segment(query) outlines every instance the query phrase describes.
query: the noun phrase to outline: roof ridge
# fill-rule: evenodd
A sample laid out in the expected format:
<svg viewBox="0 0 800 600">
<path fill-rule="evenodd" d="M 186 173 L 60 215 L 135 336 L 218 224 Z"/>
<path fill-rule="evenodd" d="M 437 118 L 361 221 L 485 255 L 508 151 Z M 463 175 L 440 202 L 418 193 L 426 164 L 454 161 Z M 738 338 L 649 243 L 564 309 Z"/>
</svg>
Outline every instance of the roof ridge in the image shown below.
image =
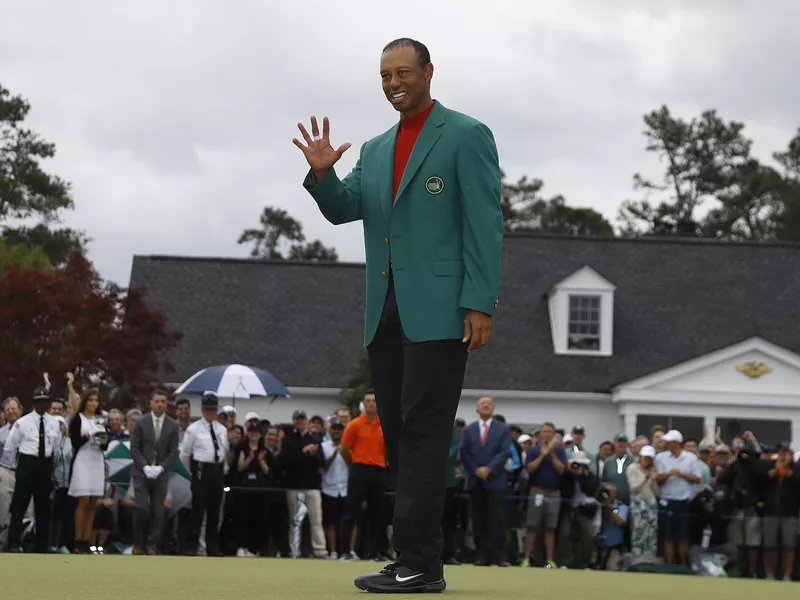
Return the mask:
<svg viewBox="0 0 800 600">
<path fill-rule="evenodd" d="M 539 238 L 555 240 L 619 243 L 659 243 L 682 244 L 700 244 L 721 246 L 725 247 L 740 246 L 749 248 L 760 247 L 784 247 L 800 250 L 800 242 L 782 241 L 750 241 L 728 240 L 700 237 L 662 236 L 609 236 L 575 235 L 522 231 L 518 232 L 508 232 L 504 234 L 506 239 L 523 238 Z"/>
</svg>

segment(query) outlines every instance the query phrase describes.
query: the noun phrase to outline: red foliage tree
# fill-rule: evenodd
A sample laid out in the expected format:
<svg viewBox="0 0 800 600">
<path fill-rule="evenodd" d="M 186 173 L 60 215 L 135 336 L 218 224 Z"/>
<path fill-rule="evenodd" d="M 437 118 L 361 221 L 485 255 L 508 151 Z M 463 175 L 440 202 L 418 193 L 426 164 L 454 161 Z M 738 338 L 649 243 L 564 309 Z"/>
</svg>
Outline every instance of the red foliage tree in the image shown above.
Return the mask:
<svg viewBox="0 0 800 600">
<path fill-rule="evenodd" d="M 164 315 L 146 305 L 144 289 L 136 288 L 126 289 L 99 279 L 88 260 L 76 251 L 64 266 L 50 273 L 7 267 L 0 276 L 0 389 L 2 396 L 15 395 L 26 403 L 34 387 L 42 384 L 42 373 L 48 372 L 55 389 L 62 388 L 66 372 L 72 371 L 79 385 L 91 383 L 111 391 L 112 405 L 125 406 L 142 401 L 156 383 L 159 374 L 175 371 L 165 356 L 183 338 L 181 333 L 167 330 Z"/>
</svg>

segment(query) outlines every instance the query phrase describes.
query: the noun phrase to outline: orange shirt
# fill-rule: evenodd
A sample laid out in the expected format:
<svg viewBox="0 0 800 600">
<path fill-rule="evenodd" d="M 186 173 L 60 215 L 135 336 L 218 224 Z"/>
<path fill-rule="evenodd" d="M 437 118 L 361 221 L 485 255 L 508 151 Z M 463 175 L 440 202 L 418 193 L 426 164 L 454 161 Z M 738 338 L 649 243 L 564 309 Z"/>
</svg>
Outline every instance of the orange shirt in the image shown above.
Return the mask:
<svg viewBox="0 0 800 600">
<path fill-rule="evenodd" d="M 352 463 L 357 464 L 386 467 L 385 448 L 379 417 L 372 423 L 362 414 L 351 421 L 347 426 L 343 435 L 341 443 L 350 448 Z"/>
</svg>

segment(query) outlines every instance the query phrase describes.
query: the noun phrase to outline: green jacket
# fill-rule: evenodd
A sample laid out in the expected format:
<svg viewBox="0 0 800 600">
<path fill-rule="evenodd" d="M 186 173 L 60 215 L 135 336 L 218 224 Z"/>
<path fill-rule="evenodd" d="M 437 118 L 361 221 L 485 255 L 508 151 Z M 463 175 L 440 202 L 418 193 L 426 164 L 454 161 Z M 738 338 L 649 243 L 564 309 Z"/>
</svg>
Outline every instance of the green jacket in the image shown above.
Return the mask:
<svg viewBox="0 0 800 600">
<path fill-rule="evenodd" d="M 620 469 L 618 464 L 616 455 L 613 455 L 605 460 L 602 473 L 600 474 L 602 483 L 609 482 L 614 484 L 616 488 L 618 500 L 626 505 L 630 505 L 630 497 L 627 473 L 628 468 L 636 462 L 636 457 L 627 454 L 620 473 Z"/>
<path fill-rule="evenodd" d="M 446 487 L 450 488 L 457 486 L 456 477 L 456 462 L 459 454 L 460 444 L 458 433 L 458 428 L 456 423 L 454 422 L 451 440 L 448 463 L 448 470 L 447 474 Z"/>
<path fill-rule="evenodd" d="M 409 159 L 393 206 L 392 201 L 394 153 L 399 124 L 362 145 L 357 165 L 342 181 L 332 168 L 318 184 L 310 172 L 304 184 L 328 221 L 334 224 L 363 220 L 366 255 L 366 309 L 364 344 L 369 345 L 377 329 L 387 293 L 390 267 L 393 274 L 398 307 L 406 336 L 415 342 L 443 339 L 462 339 L 465 314 L 469 308 L 494 316 L 500 281 L 504 224 L 501 208 L 501 177 L 495 141 L 489 128 L 469 116 L 447 109 L 437 101 L 422 129 Z"/>
</svg>

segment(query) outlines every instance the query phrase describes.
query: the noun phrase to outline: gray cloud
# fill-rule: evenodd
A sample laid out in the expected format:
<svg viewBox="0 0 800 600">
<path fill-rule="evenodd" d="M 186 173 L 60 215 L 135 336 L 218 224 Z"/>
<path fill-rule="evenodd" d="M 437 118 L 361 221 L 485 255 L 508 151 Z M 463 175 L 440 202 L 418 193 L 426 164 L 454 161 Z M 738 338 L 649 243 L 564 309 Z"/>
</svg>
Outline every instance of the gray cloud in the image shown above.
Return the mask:
<svg viewBox="0 0 800 600">
<path fill-rule="evenodd" d="M 58 145 L 59 154 L 47 167 L 73 183 L 77 209 L 66 220 L 92 235 L 91 256 L 104 276 L 126 283 L 133 253 L 167 253 L 242 256 L 248 251 L 235 243 L 241 230 L 253 224 L 266 203 L 284 208 L 303 221 L 308 236 L 337 247 L 343 260 L 363 259 L 361 226 L 329 226 L 299 184 L 305 172 L 303 157 L 291 143 L 298 122 L 313 114 L 330 116 L 334 143 L 353 142 L 337 170 L 347 172 L 355 162 L 359 144 L 390 127 L 397 116 L 382 97 L 377 72 L 380 48 L 392 38 L 408 35 L 428 43 L 435 63 L 434 95 L 447 106 L 484 120 L 495 132 L 504 168 L 512 179 L 525 174 L 544 179 L 547 194 L 563 193 L 573 205 L 592 206 L 613 219 L 619 202 L 633 195 L 630 176 L 638 170 L 658 176 L 659 164 L 644 152 L 642 115 L 664 103 L 686 118 L 715 106 L 726 119 L 744 120 L 761 157 L 783 148 L 799 124 L 800 86 L 790 76 L 800 68 L 800 42 L 794 32 L 800 9 L 793 0 L 774 0 L 767 5 L 745 0 L 642 2 L 633 0 L 512 2 L 408 1 L 401 7 L 363 1 L 234 2 L 183 0 L 118 3 L 84 0 L 63 3 L 52 0 L 0 0 L 0 82 L 33 103 L 30 126 Z"/>
</svg>

